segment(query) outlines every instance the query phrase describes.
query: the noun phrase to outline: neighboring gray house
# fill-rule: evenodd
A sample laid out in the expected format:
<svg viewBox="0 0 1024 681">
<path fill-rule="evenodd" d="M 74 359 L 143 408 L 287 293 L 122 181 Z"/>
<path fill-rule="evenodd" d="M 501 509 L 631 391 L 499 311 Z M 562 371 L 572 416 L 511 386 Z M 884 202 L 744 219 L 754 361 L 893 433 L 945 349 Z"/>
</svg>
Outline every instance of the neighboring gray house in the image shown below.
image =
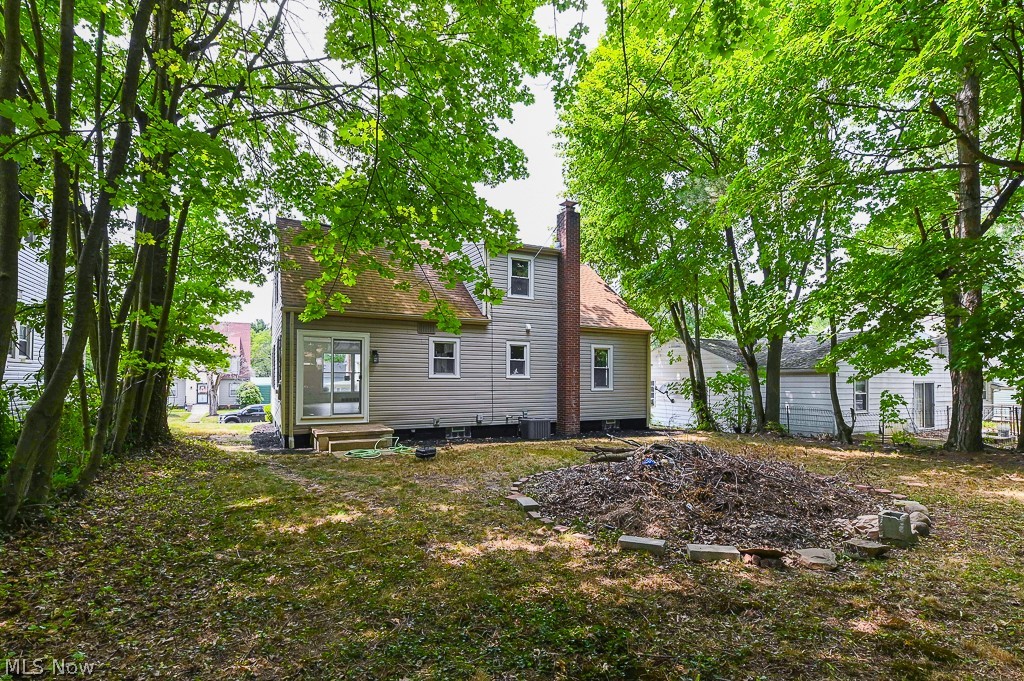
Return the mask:
<svg viewBox="0 0 1024 681">
<path fill-rule="evenodd" d="M 948 427 L 948 412 L 952 402 L 951 383 L 947 369 L 943 344 L 936 341 L 936 351 L 929 359 L 931 370 L 923 377 L 896 371 L 887 371 L 865 380 L 851 381 L 856 372 L 848 363 L 840 362 L 838 369 L 838 392 L 847 422 L 853 421 L 856 433 L 877 432 L 879 399 L 883 389 L 901 395 L 908 404 L 901 428 L 914 432 L 944 429 Z M 828 374 L 818 372 L 814 367 L 829 351 L 828 344 L 812 336 L 787 341 L 783 349 L 781 379 L 781 421 L 793 434 L 812 435 L 835 432 L 830 394 Z M 688 377 L 685 346 L 679 341 L 672 341 L 652 350 L 652 387 L 655 393 L 652 423 L 665 426 L 688 427 L 695 421 L 690 401 L 673 391 L 671 384 Z M 729 372 L 742 361 L 734 341 L 702 338 L 702 355 L 706 377 L 711 378 L 718 372 Z M 721 405 L 726 396 L 710 395 L 712 405 Z M 765 352 L 758 355 L 760 365 L 765 363 Z M 853 335 L 842 333 L 840 340 Z"/>
<path fill-rule="evenodd" d="M 41 377 L 43 350 L 43 334 L 26 325 L 17 323 L 11 343 L 7 350 L 8 358 L 3 376 L 3 382 L 6 388 L 11 389 L 14 384 L 35 384 Z M 42 259 L 41 252 L 24 245 L 19 252 L 18 299 L 20 304 L 33 304 L 42 306 L 45 300 L 48 276 L 47 265 Z"/>
<path fill-rule="evenodd" d="M 579 264 L 579 216 L 568 201 L 559 217 L 559 248 L 524 246 L 507 255 L 489 256 L 473 243 L 463 248 L 478 265 L 487 267 L 495 282 L 507 290 L 503 303 L 492 306 L 475 299 L 465 285 L 446 290 L 433 270 L 422 266 L 386 281 L 374 272 L 361 272 L 354 287 L 344 289 L 351 300 L 344 314 L 330 313 L 319 321 L 301 322 L 306 299 L 305 283 L 322 272 L 308 248 L 292 244 L 300 222 L 278 219 L 282 259 L 290 263 L 276 274 L 272 323 L 272 413 L 287 446 L 308 446 L 312 430 L 343 428 L 349 424 L 377 424 L 418 438 L 516 434 L 520 418 L 548 420 L 565 434 L 593 428 L 645 427 L 649 417 L 649 325 L 626 305 L 588 266 Z M 434 304 L 419 301 L 418 290 L 426 285 L 453 306 L 461 321 L 461 334 L 444 333 L 425 317 Z M 409 283 L 411 291 L 395 290 L 398 283 Z"/>
</svg>

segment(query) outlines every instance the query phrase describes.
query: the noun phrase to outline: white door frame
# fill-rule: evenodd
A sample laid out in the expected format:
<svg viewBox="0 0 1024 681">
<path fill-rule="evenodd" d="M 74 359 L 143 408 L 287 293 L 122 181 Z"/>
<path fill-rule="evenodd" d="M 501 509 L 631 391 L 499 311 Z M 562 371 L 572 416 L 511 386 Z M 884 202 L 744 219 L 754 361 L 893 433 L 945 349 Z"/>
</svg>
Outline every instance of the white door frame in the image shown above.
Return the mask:
<svg viewBox="0 0 1024 681">
<path fill-rule="evenodd" d="M 370 409 L 369 402 L 369 373 L 368 368 L 370 363 L 369 334 L 352 332 L 303 329 L 296 331 L 295 374 L 294 381 L 296 412 L 296 425 L 323 425 L 345 423 L 368 423 Z M 355 340 L 361 343 L 360 413 L 353 415 L 339 415 L 327 417 L 303 417 L 303 406 L 302 375 L 303 369 L 303 345 L 306 338 L 317 338 L 335 340 Z"/>
</svg>

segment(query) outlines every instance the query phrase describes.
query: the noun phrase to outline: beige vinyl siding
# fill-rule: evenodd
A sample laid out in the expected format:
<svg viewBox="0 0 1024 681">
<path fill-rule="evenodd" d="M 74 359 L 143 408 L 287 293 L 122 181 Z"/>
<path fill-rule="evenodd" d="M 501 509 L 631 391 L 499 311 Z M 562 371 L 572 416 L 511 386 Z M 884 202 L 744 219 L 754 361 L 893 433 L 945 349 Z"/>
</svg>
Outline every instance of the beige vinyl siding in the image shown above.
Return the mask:
<svg viewBox="0 0 1024 681">
<path fill-rule="evenodd" d="M 297 323 L 295 328 L 288 328 L 287 320 L 295 315 L 285 315 L 284 392 L 282 422 L 288 422 L 294 433 L 309 433 L 309 425 L 295 425 L 296 349 L 294 343 L 296 330 L 364 333 L 370 335 L 367 363 L 369 421 L 400 429 L 431 428 L 437 419 L 439 427 L 515 424 L 525 411 L 528 417 L 556 419 L 557 284 L 557 257 L 542 253 L 536 260 L 533 300 L 509 298 L 492 308 L 492 320 L 489 324 L 463 323 L 460 335 L 441 332 L 420 333 L 418 320 L 377 319 L 332 315 L 311 323 Z M 429 378 L 429 338 L 446 336 L 460 339 L 460 379 Z M 530 343 L 530 379 L 506 378 L 507 341 Z M 507 256 L 491 258 L 492 272 L 497 282 L 507 281 Z M 379 353 L 379 364 L 369 363 L 369 352 L 375 350 Z"/>
<path fill-rule="evenodd" d="M 582 421 L 622 419 L 648 418 L 649 388 L 648 378 L 650 364 L 649 335 L 645 333 L 618 332 L 609 330 L 582 329 L 580 338 L 581 370 L 580 400 Z M 612 347 L 612 390 L 591 390 L 592 349 L 595 345 Z"/>
<path fill-rule="evenodd" d="M 525 410 L 530 418 L 547 418 L 554 421 L 557 415 L 557 284 L 558 257 L 547 253 L 538 254 L 516 252 L 515 257 L 533 257 L 534 263 L 533 298 L 529 299 L 506 296 L 501 304 L 491 308 L 491 324 L 495 347 L 495 360 L 492 364 L 496 383 L 499 388 L 494 395 L 495 423 L 505 423 L 505 415 L 521 416 Z M 530 379 L 506 379 L 506 341 L 530 343 Z M 507 291 L 508 277 L 508 256 L 497 256 L 490 259 L 490 270 L 497 285 Z M 530 333 L 525 332 L 528 324 L 531 328 Z"/>
</svg>

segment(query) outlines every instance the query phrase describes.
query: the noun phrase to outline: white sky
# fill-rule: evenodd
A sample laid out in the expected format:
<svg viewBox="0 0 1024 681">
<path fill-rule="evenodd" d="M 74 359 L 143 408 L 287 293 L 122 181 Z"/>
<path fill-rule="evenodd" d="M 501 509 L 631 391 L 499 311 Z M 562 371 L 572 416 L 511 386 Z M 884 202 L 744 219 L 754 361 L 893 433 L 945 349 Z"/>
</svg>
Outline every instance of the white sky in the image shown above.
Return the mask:
<svg viewBox="0 0 1024 681">
<path fill-rule="evenodd" d="M 481 194 L 497 209 L 512 209 L 517 219 L 521 242 L 533 244 L 548 244 L 551 240 L 559 205 L 563 198 L 564 186 L 561 160 L 556 153 L 553 130 L 558 122 L 549 79 L 530 79 L 529 85 L 537 100 L 531 106 L 516 106 L 513 121 L 503 123 L 499 129 L 501 134 L 513 140 L 526 153 L 529 176 L 525 180 L 508 182 L 494 188 L 482 188 Z M 582 20 L 589 28 L 589 33 L 584 39 L 587 49 L 593 49 L 604 27 L 604 8 L 602 3 L 590 0 L 588 8 L 581 15 L 566 14 L 559 17 L 558 28 L 559 34 L 564 35 L 575 22 Z M 254 321 L 259 318 L 269 322 L 271 310 L 272 284 L 269 280 L 263 287 L 247 287 L 254 292 L 253 300 L 240 311 L 230 316 L 231 321 Z M 543 29 L 550 32 L 554 30 L 551 9 L 538 10 L 538 20 Z"/>
</svg>

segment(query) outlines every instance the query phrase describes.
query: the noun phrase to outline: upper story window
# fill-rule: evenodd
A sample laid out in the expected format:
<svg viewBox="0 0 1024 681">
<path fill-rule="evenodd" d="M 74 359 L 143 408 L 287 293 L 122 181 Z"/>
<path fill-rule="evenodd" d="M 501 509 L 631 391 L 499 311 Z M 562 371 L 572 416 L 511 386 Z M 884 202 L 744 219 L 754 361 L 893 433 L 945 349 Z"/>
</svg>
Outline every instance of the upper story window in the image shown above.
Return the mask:
<svg viewBox="0 0 1024 681">
<path fill-rule="evenodd" d="M 867 412 L 869 407 L 869 387 L 867 379 L 863 380 L 858 380 L 854 382 L 854 409 L 858 412 Z"/>
<path fill-rule="evenodd" d="M 591 346 L 592 356 L 592 390 L 613 390 L 613 350 L 612 346 L 596 345 Z"/>
<path fill-rule="evenodd" d="M 517 378 L 526 379 L 530 378 L 530 347 L 528 343 L 507 342 L 507 378 Z"/>
<path fill-rule="evenodd" d="M 20 323 L 15 325 L 14 334 L 12 338 L 9 350 L 9 356 L 12 358 L 32 358 L 33 354 L 33 330 L 29 327 Z"/>
<path fill-rule="evenodd" d="M 460 339 L 446 338 L 431 338 L 429 342 L 430 359 L 429 378 L 460 378 Z"/>
<path fill-rule="evenodd" d="M 531 258 L 509 256 L 509 295 L 513 297 L 533 298 L 533 290 L 534 260 Z"/>
</svg>

